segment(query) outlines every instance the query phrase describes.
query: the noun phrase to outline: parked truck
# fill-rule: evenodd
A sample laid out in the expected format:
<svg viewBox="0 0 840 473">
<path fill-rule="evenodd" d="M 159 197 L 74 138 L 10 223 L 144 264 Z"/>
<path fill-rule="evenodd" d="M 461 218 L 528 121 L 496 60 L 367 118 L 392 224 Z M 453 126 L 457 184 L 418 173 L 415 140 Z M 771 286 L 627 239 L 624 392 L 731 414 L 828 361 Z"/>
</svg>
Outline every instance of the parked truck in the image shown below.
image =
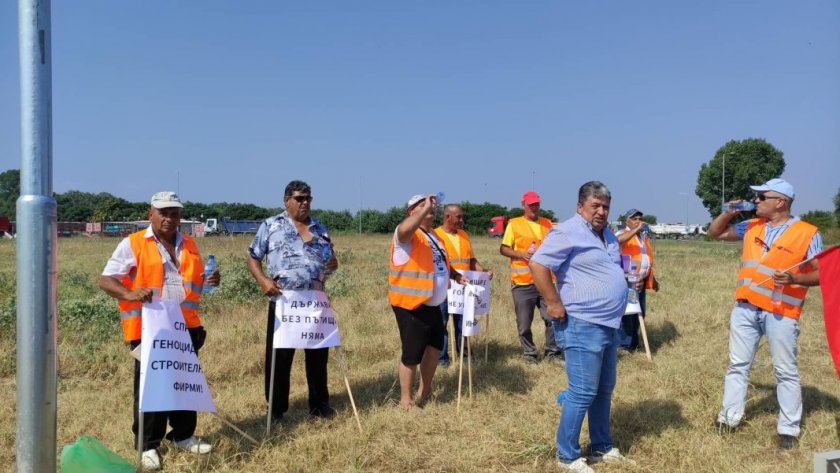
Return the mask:
<svg viewBox="0 0 840 473">
<path fill-rule="evenodd" d="M 650 231 L 653 238 L 664 239 L 678 239 L 695 238 L 706 233 L 706 229 L 702 226 L 697 224 L 658 224 L 650 226 Z"/>
<path fill-rule="evenodd" d="M 502 238 L 505 230 L 506 222 L 506 216 L 497 216 L 491 218 L 491 226 L 487 230 L 487 235 L 492 238 L 493 237 Z"/>
<path fill-rule="evenodd" d="M 11 222 L 7 216 L 0 216 L 0 237 L 8 236 L 13 237 L 15 233 L 14 230 L 14 222 Z"/>
<path fill-rule="evenodd" d="M 205 224 L 204 231 L 204 236 L 221 235 L 231 235 L 252 234 L 256 233 L 263 220 L 233 220 L 223 217 L 208 219 Z"/>
</svg>

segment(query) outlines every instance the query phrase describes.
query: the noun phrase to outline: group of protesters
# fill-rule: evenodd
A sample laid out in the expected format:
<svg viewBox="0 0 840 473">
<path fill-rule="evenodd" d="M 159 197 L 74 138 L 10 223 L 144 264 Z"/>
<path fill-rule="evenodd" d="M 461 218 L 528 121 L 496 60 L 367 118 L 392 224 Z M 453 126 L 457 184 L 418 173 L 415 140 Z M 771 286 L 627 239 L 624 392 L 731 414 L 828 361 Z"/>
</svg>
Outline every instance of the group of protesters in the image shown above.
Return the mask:
<svg viewBox="0 0 840 473">
<path fill-rule="evenodd" d="M 546 332 L 542 359 L 564 369 L 567 379 L 556 437 L 559 468 L 588 473 L 596 461 L 633 463 L 614 446 L 610 428 L 611 401 L 619 352 L 637 350 L 639 323 L 636 314 L 625 315 L 628 304 L 628 270 L 638 274 L 633 291 L 638 291 L 642 317 L 646 309 L 645 291 L 660 289 L 653 268 L 653 253 L 641 210 L 631 209 L 623 214 L 626 227 L 615 235 L 608 226 L 612 195 L 603 183 L 593 180 L 580 186 L 574 216 L 556 224 L 540 215 L 541 198 L 534 190 L 522 194 L 523 215 L 508 222 L 500 247 L 500 254 L 507 258 L 517 331 L 525 364 L 537 364 L 540 360 L 531 329 L 536 308 Z M 749 372 L 762 334 L 767 337 L 777 378 L 777 396 L 780 406 L 778 429 L 780 449 L 795 448 L 803 409 L 796 357 L 799 318 L 807 287 L 818 284 L 818 267 L 811 257 L 822 249 L 821 237 L 815 227 L 790 214 L 795 192 L 787 181 L 775 179 L 754 187 L 757 216 L 734 225 L 729 223 L 739 211 L 724 211 L 709 225 L 709 236 L 719 240 L 744 240 L 730 331 L 730 362 L 725 378 L 723 402 L 716 424 L 723 430 L 733 430 L 743 418 Z M 451 280 L 465 285 L 470 281 L 459 271 L 470 270 L 492 272 L 478 261 L 463 226 L 463 210 L 456 204 L 443 205 L 435 195 L 418 195 L 406 201 L 405 216 L 391 237 L 387 290 L 402 345 L 399 363 L 400 409 L 419 411 L 432 395 L 432 383 L 437 366 L 450 363 L 447 324 L 454 317 L 455 357 L 460 356 L 460 318 L 448 311 L 447 292 Z M 125 339 L 132 349 L 141 343 L 141 305 L 156 297 L 178 301 L 196 351 L 203 345 L 204 333 L 197 308 L 203 285 L 219 285 L 218 270 L 205 277 L 202 260 L 194 240 L 178 231 L 183 204 L 174 192 L 158 192 L 151 199 L 148 228 L 123 239 L 108 262 L 98 284 L 108 294 L 118 300 Z M 247 251 L 246 264 L 256 283 L 269 299 L 266 330 L 265 391 L 273 422 L 280 422 L 288 408 L 290 375 L 295 349 L 273 347 L 276 300 L 284 290 L 324 290 L 328 276 L 339 268 L 329 230 L 311 214 L 312 190 L 305 182 L 293 180 L 284 188 L 284 212 L 263 221 Z M 213 445 L 195 436 L 195 411 L 157 412 L 147 416 L 139 433 L 137 418 L 140 363 L 136 361 L 134 383 L 135 412 L 134 435 L 142 437 L 142 466 L 150 471 L 162 467 L 158 449 L 164 438 L 192 453 L 209 454 Z M 329 402 L 327 375 L 328 348 L 304 350 L 310 416 L 330 418 L 337 414 Z M 584 416 L 589 415 L 589 450 L 584 457 L 579 440 Z M 443 211 L 443 225 L 432 228 L 439 209 Z M 420 380 L 415 392 L 414 381 L 419 366 Z"/>
</svg>

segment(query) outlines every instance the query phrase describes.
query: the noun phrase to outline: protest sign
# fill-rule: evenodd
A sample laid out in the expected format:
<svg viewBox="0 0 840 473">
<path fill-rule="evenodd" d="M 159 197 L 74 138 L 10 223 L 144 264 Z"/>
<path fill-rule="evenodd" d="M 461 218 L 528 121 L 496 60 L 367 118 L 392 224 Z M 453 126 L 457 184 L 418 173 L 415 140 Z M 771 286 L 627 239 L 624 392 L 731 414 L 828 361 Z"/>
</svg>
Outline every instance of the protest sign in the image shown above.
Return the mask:
<svg viewBox="0 0 840 473">
<path fill-rule="evenodd" d="M 480 286 L 485 289 L 478 302 L 475 306 L 475 315 L 483 315 L 488 313 L 490 309 L 490 276 L 488 272 L 460 270 L 458 272 L 464 275 L 470 280 L 470 284 L 476 286 Z M 456 282 L 452 281 L 447 297 L 448 303 L 448 311 L 452 314 L 464 314 L 464 286 Z"/>
<path fill-rule="evenodd" d="M 464 337 L 470 337 L 478 334 L 480 330 L 480 326 L 476 316 L 478 315 L 476 310 L 486 291 L 484 287 L 468 284 L 464 290 L 464 305 L 462 321 L 462 333 Z"/>
<path fill-rule="evenodd" d="M 194 348 L 179 304 L 174 301 L 157 299 L 142 306 L 142 335 L 140 369 L 140 403 L 139 410 L 143 412 L 153 412 L 181 410 L 216 412 L 214 403 Z"/>
<path fill-rule="evenodd" d="M 310 349 L 340 346 L 340 338 L 337 323 L 326 294 L 322 291 L 310 290 L 297 291 L 293 290 L 283 290 L 281 294 L 277 299 L 275 309 L 275 328 L 273 342 L 274 348 L 297 348 Z"/>
</svg>

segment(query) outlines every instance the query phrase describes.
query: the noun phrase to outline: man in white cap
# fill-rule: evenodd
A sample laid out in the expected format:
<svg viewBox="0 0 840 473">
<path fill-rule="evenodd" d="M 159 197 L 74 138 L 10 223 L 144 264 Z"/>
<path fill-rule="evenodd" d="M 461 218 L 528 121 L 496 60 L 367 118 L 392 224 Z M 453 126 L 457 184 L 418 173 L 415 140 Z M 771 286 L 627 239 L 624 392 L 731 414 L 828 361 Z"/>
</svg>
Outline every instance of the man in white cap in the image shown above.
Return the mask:
<svg viewBox="0 0 840 473">
<path fill-rule="evenodd" d="M 817 228 L 791 215 L 791 207 L 795 197 L 794 187 L 784 180 L 778 178 L 750 188 L 755 191 L 756 217 L 734 225 L 729 222 L 739 211 L 723 211 L 710 225 L 708 233 L 714 239 L 728 241 L 744 241 L 735 295 L 736 303 L 731 315 L 729 347 L 730 361 L 724 382 L 723 404 L 716 421 L 720 430 L 737 427 L 744 415 L 750 370 L 762 335 L 766 336 L 775 371 L 780 412 L 777 426 L 780 449 L 796 448 L 802 413 L 802 396 L 797 364 L 797 340 L 799 332 L 799 320 L 808 286 L 819 285 L 817 260 L 799 265 L 822 250 L 822 240 Z"/>
<path fill-rule="evenodd" d="M 388 295 L 389 303 L 392 307 L 399 330 L 401 345 L 401 356 L 398 371 L 400 386 L 400 408 L 409 411 L 420 409 L 431 395 L 432 381 L 444 341 L 445 330 L 439 306 L 446 298 L 450 278 L 466 285 L 470 280 L 452 268 L 443 245 L 432 230 L 437 204 L 435 195 L 415 195 L 409 199 L 406 205 L 406 217 L 395 229 L 389 258 Z M 412 396 L 413 381 L 419 365 L 420 381 L 415 402 Z"/>
<path fill-rule="evenodd" d="M 103 291 L 118 301 L 125 342 L 134 350 L 141 344 L 141 322 L 142 304 L 156 298 L 179 301 L 196 354 L 203 344 L 206 333 L 199 318 L 198 307 L 203 285 L 217 286 L 220 279 L 218 269 L 204 280 L 204 265 L 193 238 L 178 232 L 183 205 L 175 192 L 158 192 L 152 196 L 149 212 L 150 227 L 132 234 L 122 240 L 107 263 L 98 283 Z M 212 447 L 209 443 L 194 436 L 197 419 L 196 411 L 144 412 L 142 467 L 147 470 L 161 469 L 161 461 L 157 449 L 165 437 L 181 449 L 198 454 L 210 453 Z M 140 372 L 140 362 L 135 360 L 134 381 L 134 422 L 132 427 L 137 445 Z M 167 421 L 173 430 L 166 435 Z"/>
</svg>

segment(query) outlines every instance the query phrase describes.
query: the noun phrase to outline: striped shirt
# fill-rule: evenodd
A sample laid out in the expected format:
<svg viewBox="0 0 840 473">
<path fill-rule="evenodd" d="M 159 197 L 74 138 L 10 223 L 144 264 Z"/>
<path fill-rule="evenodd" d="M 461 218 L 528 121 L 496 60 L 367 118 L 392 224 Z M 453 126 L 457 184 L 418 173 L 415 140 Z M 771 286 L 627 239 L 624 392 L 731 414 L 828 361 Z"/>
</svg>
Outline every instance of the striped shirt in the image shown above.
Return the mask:
<svg viewBox="0 0 840 473">
<path fill-rule="evenodd" d="M 763 255 L 767 252 L 768 248 L 773 246 L 773 242 L 792 224 L 801 218 L 794 216 L 783 223 L 774 227 L 768 222 L 765 223 L 765 231 L 764 242 L 766 246 L 763 246 Z M 810 258 L 822 251 L 823 244 L 820 232 L 817 231 L 811 241 L 806 255 L 806 259 Z M 735 225 L 736 235 L 743 240 L 748 223 L 752 220 L 746 220 Z"/>
<path fill-rule="evenodd" d="M 578 214 L 554 227 L 530 260 L 550 269 L 557 279 L 558 292 L 568 315 L 588 322 L 613 328 L 618 328 L 625 311 L 628 288 L 621 266 L 620 246 L 614 234 L 606 226 L 603 230 L 603 242 L 587 221 Z"/>
</svg>

